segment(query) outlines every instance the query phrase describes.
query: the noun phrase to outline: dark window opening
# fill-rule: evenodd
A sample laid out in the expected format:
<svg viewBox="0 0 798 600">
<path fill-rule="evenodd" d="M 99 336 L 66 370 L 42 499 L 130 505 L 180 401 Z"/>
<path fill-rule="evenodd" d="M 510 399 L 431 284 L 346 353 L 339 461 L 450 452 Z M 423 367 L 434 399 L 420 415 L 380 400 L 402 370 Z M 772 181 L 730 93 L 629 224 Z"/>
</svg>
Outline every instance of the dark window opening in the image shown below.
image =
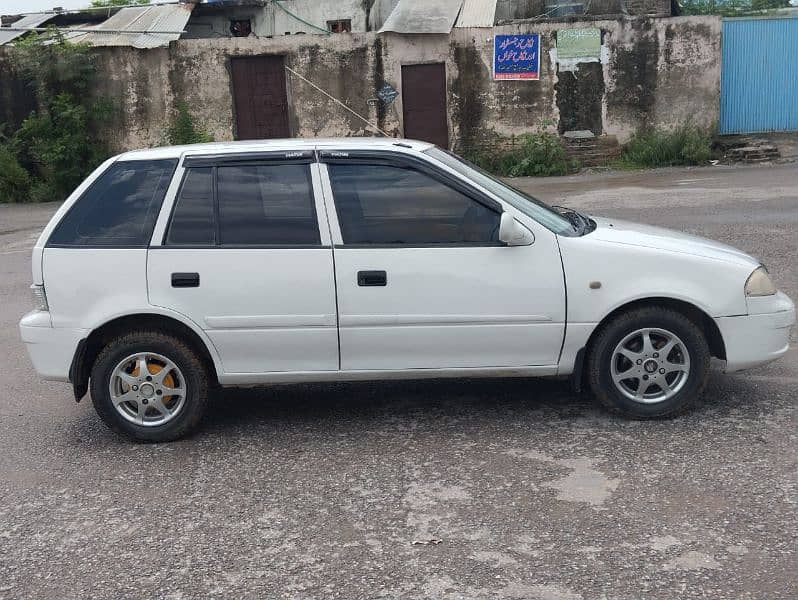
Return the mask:
<svg viewBox="0 0 798 600">
<path fill-rule="evenodd" d="M 410 168 L 396 166 L 352 164 L 328 164 L 333 193 L 344 243 L 351 244 L 498 244 L 499 213 L 455 189 L 425 174 Z"/>
<path fill-rule="evenodd" d="M 216 166 L 216 197 L 214 198 L 214 167 L 194 167 L 187 170 L 174 210 L 166 241 L 167 246 L 263 246 L 320 245 L 320 235 L 308 165 L 303 164 Z"/>
<path fill-rule="evenodd" d="M 213 170 L 209 168 L 192 168 L 187 171 L 177 199 L 167 237 L 166 244 L 171 245 L 210 246 L 215 245 L 215 224 L 213 202 Z"/>
<path fill-rule="evenodd" d="M 105 246 L 128 247 L 148 247 L 162 203 L 176 166 L 177 160 L 148 160 L 144 161 L 119 161 L 112 164 L 103 174 L 99 176 L 76 202 L 54 230 L 48 241 L 48 246 L 85 247 Z"/>
<path fill-rule="evenodd" d="M 218 191 L 220 244 L 227 245 L 320 245 L 320 235 L 316 214 L 308 165 L 277 165 L 232 166 L 218 168 Z"/>
<path fill-rule="evenodd" d="M 243 19 L 239 20 L 231 20 L 230 31 L 233 37 L 248 37 L 252 32 L 251 20 L 247 19 Z"/>
<path fill-rule="evenodd" d="M 341 19 L 339 20 L 335 20 L 327 21 L 327 26 L 328 30 L 332 33 L 349 33 L 352 31 L 351 26 L 351 19 Z"/>
</svg>

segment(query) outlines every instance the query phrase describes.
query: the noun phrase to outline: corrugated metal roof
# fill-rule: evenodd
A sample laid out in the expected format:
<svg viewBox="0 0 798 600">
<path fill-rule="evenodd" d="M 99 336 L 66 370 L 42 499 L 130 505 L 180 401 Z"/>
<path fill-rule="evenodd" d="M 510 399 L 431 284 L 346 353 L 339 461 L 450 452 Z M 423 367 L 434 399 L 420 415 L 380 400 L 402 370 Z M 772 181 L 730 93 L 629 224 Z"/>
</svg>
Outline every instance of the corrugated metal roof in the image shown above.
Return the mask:
<svg viewBox="0 0 798 600">
<path fill-rule="evenodd" d="M 454 26 L 459 28 L 480 27 L 493 27 L 496 12 L 497 0 L 464 0 L 460 14 Z"/>
<path fill-rule="evenodd" d="M 429 0 L 400 0 L 379 32 L 392 32 L 406 34 L 448 34 L 451 30 L 460 11 L 462 0 L 437 0 L 433 2 Z"/>
<path fill-rule="evenodd" d="M 171 4 L 124 8 L 102 23 L 92 28 L 97 31 L 70 38 L 72 42 L 88 43 L 95 46 L 130 46 L 142 49 L 166 46 L 172 41 L 177 40 L 184 29 L 194 7 L 194 4 Z"/>
<path fill-rule="evenodd" d="M 25 15 L 20 19 L 9 25 L 9 27 L 0 27 L 0 45 L 5 44 L 25 34 L 25 31 L 19 31 L 14 29 L 34 28 L 39 27 L 57 15 L 53 13 L 35 13 Z"/>
</svg>

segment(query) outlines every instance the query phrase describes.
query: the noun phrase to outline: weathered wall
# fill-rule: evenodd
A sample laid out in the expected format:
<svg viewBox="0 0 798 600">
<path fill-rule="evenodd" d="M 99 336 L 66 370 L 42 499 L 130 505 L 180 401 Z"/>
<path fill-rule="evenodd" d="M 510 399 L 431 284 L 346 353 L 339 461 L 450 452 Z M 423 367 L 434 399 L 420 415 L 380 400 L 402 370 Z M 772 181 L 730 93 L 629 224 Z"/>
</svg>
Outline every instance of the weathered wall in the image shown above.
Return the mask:
<svg viewBox="0 0 798 600">
<path fill-rule="evenodd" d="M 517 134 L 543 123 L 560 132 L 582 129 L 616 136 L 623 142 L 638 129 L 647 126 L 671 127 L 690 119 L 698 125 L 710 127 L 716 123 L 719 115 L 720 69 L 720 19 L 715 17 L 686 17 L 682 18 L 646 18 L 599 20 L 589 22 L 520 24 L 498 26 L 493 29 L 454 30 L 451 39 L 451 52 L 448 71 L 450 80 L 450 105 L 455 142 L 462 148 L 490 142 L 493 137 Z M 541 78 L 539 82 L 490 80 L 493 33 L 521 33 L 531 29 L 541 33 Z M 556 33 L 559 28 L 596 26 L 602 30 L 602 62 L 578 64 L 573 72 L 556 65 Z"/>
<path fill-rule="evenodd" d="M 597 134 L 615 135 L 622 142 L 642 126 L 670 127 L 691 119 L 700 126 L 713 126 L 718 119 L 720 68 L 720 19 L 715 17 L 682 17 L 523 23 L 480 29 L 454 29 L 451 35 L 360 34 L 279 36 L 272 39 L 240 38 L 181 40 L 164 49 L 100 48 L 100 72 L 98 93 L 115 100 L 119 108 L 116 126 L 107 136 L 114 149 L 162 144 L 176 101 L 186 101 L 197 119 L 220 141 L 234 138 L 234 114 L 229 70 L 231 56 L 266 54 L 285 55 L 286 64 L 389 133 L 402 136 L 402 96 L 387 105 L 374 101 L 377 91 L 386 82 L 401 92 L 401 65 L 435 62 L 446 63 L 450 147 L 463 151 L 499 143 L 502 139 L 534 130 L 542 124 L 558 132 L 586 128 Z M 361 121 L 293 75 L 287 74 L 290 128 L 294 137 L 365 135 L 372 133 Z M 531 31 L 541 32 L 541 81 L 492 81 L 491 74 L 493 34 Z M 580 64 L 572 71 L 556 64 L 556 31 L 561 28 L 596 26 L 602 30 L 602 61 Z M 0 116 L 25 112 L 26 94 L 15 93 L 13 85 L 4 85 L 0 98 Z M 0 54 L 0 79 L 7 82 L 8 66 Z"/>
</svg>

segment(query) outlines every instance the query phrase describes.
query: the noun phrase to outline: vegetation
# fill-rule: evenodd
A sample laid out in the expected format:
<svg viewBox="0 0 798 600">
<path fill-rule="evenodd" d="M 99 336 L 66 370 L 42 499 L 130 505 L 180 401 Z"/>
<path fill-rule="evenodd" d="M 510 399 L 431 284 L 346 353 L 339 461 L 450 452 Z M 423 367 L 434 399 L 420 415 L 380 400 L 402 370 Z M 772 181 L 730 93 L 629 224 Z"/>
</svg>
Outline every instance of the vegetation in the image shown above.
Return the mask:
<svg viewBox="0 0 798 600">
<path fill-rule="evenodd" d="M 681 15 L 708 15 L 741 16 L 755 14 L 774 9 L 791 7 L 790 0 L 683 0 L 680 4 Z"/>
<path fill-rule="evenodd" d="M 9 202 L 23 202 L 27 201 L 30 189 L 30 178 L 27 171 L 21 166 L 15 156 L 9 149 L 7 145 L 0 139 L 0 199 Z"/>
<path fill-rule="evenodd" d="M 184 101 L 177 104 L 177 113 L 170 125 L 167 131 L 167 139 L 170 144 L 175 145 L 189 144 L 211 142 L 213 138 L 202 126 L 195 124 L 194 119 Z"/>
<path fill-rule="evenodd" d="M 466 153 L 468 159 L 486 170 L 501 176 L 545 176 L 564 175 L 577 170 L 579 166 L 578 162 L 569 157 L 562 144 L 558 135 L 546 130 L 546 124 L 542 123 L 536 132 L 519 136 L 520 143 L 518 148 L 503 152 L 485 153 Z"/>
<path fill-rule="evenodd" d="M 6 137 L 0 138 L 0 201 L 18 202 L 63 200 L 107 155 L 107 150 L 96 134 L 112 113 L 109 101 L 93 99 L 91 92 L 96 72 L 93 57 L 88 51 L 88 46 L 69 43 L 57 30 L 53 30 L 44 44 L 40 37 L 30 37 L 17 44 L 11 57 L 15 68 L 29 84 L 35 97 L 37 108 L 22 123 L 18 129 Z"/>
<path fill-rule="evenodd" d="M 672 130 L 652 128 L 638 132 L 624 147 L 619 162 L 619 166 L 630 168 L 647 168 L 686 165 L 697 165 L 706 164 L 711 158 L 712 134 L 689 122 Z"/>
</svg>

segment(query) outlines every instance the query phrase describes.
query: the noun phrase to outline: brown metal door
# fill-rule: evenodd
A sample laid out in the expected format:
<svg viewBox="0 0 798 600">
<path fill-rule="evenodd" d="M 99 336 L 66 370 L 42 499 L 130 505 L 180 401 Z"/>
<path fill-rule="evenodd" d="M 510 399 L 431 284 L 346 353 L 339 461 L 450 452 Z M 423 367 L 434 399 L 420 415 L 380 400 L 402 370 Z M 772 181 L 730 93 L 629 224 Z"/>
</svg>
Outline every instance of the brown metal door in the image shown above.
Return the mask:
<svg viewBox="0 0 798 600">
<path fill-rule="evenodd" d="M 404 127 L 404 134 L 406 138 L 428 141 L 444 148 L 449 148 L 446 100 L 446 79 L 445 66 L 442 62 L 437 64 L 410 65 L 402 66 L 402 92 Z"/>
<path fill-rule="evenodd" d="M 290 138 L 284 64 L 284 59 L 281 55 L 231 58 L 231 68 L 236 124 L 236 139 Z"/>
</svg>

